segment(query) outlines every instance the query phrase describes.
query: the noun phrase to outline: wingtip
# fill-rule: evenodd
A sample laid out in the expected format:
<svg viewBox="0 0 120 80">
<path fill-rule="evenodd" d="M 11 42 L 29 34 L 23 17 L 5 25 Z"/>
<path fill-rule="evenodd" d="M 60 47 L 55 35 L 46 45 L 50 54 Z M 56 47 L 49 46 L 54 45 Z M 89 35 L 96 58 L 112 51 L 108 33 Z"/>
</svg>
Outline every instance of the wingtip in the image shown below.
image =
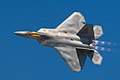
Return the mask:
<svg viewBox="0 0 120 80">
<path fill-rule="evenodd" d="M 74 69 L 73 72 L 80 72 L 81 71 L 80 67 L 79 69 Z"/>
<path fill-rule="evenodd" d="M 81 18 L 80 22 L 84 22 L 85 24 L 85 19 L 81 12 L 74 12 L 73 14 L 75 15 L 79 15 Z"/>
</svg>

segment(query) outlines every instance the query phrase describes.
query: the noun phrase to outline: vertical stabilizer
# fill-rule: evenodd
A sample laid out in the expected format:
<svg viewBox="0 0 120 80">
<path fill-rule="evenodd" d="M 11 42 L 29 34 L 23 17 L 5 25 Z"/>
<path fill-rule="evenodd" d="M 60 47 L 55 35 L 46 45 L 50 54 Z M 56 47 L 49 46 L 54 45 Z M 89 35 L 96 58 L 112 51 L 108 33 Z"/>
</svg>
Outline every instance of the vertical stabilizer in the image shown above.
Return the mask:
<svg viewBox="0 0 120 80">
<path fill-rule="evenodd" d="M 91 24 L 85 24 L 85 25 L 77 34 L 80 38 L 82 42 L 82 43 L 87 44 L 91 44 L 92 42 L 93 39 L 94 41 L 94 36 L 93 25 Z"/>
<path fill-rule="evenodd" d="M 85 50 L 80 49 L 76 49 L 79 61 L 81 69 L 82 69 L 85 63 L 87 56 L 84 51 Z"/>
</svg>

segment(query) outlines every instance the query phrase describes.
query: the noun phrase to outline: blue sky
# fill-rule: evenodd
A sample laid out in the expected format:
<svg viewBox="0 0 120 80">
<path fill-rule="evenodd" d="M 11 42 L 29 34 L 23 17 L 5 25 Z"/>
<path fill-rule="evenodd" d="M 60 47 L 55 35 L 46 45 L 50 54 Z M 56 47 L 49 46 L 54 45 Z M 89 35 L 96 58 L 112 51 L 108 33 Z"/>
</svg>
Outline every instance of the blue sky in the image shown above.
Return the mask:
<svg viewBox="0 0 120 80">
<path fill-rule="evenodd" d="M 117 51 L 105 52 L 99 51 L 103 57 L 104 58 L 103 62 L 101 66 L 98 66 L 94 65 L 88 58 L 87 60 L 82 71 L 78 73 L 72 72 L 69 68 L 54 49 L 42 46 L 37 43 L 37 41 L 30 39 L 20 37 L 13 34 L 13 32 L 17 31 L 18 30 L 23 30 L 36 31 L 41 28 L 55 28 L 70 15 L 75 11 L 79 11 L 80 12 L 85 16 L 86 22 L 87 23 L 102 25 L 103 26 L 104 34 L 100 39 L 101 40 L 113 42 L 117 43 L 119 46 L 120 36 L 119 34 L 120 30 L 120 5 L 120 1 L 118 0 L 64 0 L 12 0 L 0 0 L 0 37 L 1 35 L 0 42 L 0 80 L 119 80 L 120 78 L 120 61 L 120 48 L 118 45 L 117 47 L 113 46 L 112 49 Z"/>
</svg>

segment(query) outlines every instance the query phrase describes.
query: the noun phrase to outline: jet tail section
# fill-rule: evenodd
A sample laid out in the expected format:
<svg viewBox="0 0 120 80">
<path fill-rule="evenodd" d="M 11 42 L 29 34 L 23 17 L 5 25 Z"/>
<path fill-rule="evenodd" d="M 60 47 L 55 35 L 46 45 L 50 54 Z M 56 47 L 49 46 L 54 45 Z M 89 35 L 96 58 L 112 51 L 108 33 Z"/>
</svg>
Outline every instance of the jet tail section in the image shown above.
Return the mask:
<svg viewBox="0 0 120 80">
<path fill-rule="evenodd" d="M 101 55 L 95 50 L 94 51 L 90 50 L 76 49 L 77 54 L 79 61 L 81 69 L 82 69 L 86 60 L 87 56 L 90 58 L 93 63 L 97 65 L 101 65 L 103 59 Z"/>
<path fill-rule="evenodd" d="M 97 39 L 101 36 L 103 35 L 103 31 L 101 26 L 95 25 L 94 27 L 90 24 L 86 24 L 77 34 L 80 38 L 83 43 L 86 44 L 91 44 L 92 42 L 92 40 L 96 40 Z"/>
</svg>

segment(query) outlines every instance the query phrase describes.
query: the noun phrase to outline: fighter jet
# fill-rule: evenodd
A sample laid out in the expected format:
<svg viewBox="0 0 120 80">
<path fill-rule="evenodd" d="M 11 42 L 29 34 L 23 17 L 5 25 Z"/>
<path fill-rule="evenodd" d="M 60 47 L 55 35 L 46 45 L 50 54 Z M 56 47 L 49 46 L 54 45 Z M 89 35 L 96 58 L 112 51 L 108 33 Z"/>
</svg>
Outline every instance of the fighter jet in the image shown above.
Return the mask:
<svg viewBox="0 0 120 80">
<path fill-rule="evenodd" d="M 101 35 L 103 35 L 102 27 L 98 25 L 87 24 L 85 23 L 85 19 L 81 13 L 79 12 L 75 12 L 62 23 L 57 27 L 55 29 L 51 29 L 41 28 L 40 30 L 31 32 L 29 31 L 20 31 L 14 32 L 16 35 L 28 38 L 31 38 L 37 40 L 41 45 L 51 47 L 55 49 L 60 55 L 63 59 L 73 71 L 77 72 L 81 71 L 84 65 L 85 61 L 87 57 L 88 56 L 94 64 L 100 65 L 101 64 L 103 59 L 102 56 L 93 48 L 97 45 L 94 45 L 92 42 L 93 40 L 97 40 Z"/>
</svg>

